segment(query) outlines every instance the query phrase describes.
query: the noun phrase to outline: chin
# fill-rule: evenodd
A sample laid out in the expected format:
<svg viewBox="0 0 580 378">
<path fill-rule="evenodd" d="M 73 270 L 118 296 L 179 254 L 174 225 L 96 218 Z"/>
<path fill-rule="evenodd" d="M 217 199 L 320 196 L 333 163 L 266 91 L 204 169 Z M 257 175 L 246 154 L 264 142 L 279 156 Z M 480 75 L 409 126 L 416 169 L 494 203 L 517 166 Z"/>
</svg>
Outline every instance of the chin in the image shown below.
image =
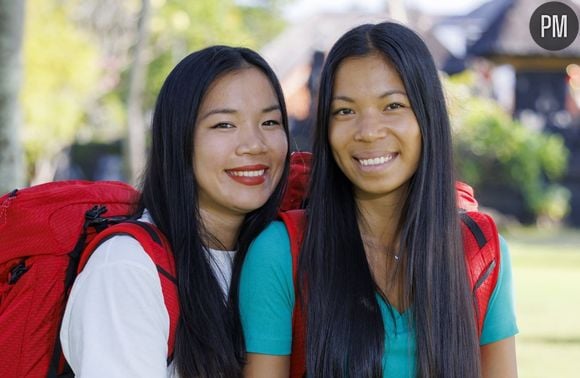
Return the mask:
<svg viewBox="0 0 580 378">
<path fill-rule="evenodd" d="M 253 200 L 243 201 L 237 201 L 232 207 L 236 208 L 238 211 L 244 214 L 247 214 L 263 206 L 267 201 L 267 199 L 263 200 L 257 200 L 254 198 Z"/>
</svg>

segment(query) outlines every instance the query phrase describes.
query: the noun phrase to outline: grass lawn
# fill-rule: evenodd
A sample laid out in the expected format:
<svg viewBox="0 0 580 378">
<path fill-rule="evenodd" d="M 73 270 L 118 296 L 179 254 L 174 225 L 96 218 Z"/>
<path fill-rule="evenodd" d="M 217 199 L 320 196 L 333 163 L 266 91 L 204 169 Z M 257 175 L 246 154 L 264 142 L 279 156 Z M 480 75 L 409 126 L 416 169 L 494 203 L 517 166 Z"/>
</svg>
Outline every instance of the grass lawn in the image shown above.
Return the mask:
<svg viewBox="0 0 580 378">
<path fill-rule="evenodd" d="M 541 377 L 580 377 L 580 230 L 562 231 L 527 229 L 517 229 L 502 232 L 510 247 L 516 294 L 517 315 L 520 332 L 516 338 L 517 346 L 519 376 L 524 378 Z"/>
</svg>

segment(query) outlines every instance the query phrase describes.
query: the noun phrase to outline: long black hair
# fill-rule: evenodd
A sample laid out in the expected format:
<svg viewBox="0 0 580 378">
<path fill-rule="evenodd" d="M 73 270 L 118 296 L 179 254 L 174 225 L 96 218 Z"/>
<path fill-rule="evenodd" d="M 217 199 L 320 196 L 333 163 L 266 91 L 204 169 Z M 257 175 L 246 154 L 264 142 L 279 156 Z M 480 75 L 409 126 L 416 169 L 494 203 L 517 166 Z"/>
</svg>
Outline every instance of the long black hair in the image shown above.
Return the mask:
<svg viewBox="0 0 580 378">
<path fill-rule="evenodd" d="M 281 87 L 271 68 L 258 54 L 249 49 L 220 46 L 214 46 L 193 53 L 186 57 L 174 68 L 165 81 L 158 96 L 152 122 L 152 142 L 146 170 L 144 174 L 139 208 L 149 211 L 155 223 L 170 241 L 175 258 L 180 308 L 180 318 L 176 333 L 174 362 L 181 377 L 234 377 L 240 375 L 244 357 L 244 343 L 237 313 L 232 313 L 209 264 L 208 250 L 204 245 L 206 235 L 198 206 L 198 185 L 192 165 L 194 131 L 200 105 L 210 85 L 218 78 L 230 72 L 250 67 L 257 68 L 267 76 L 277 96 L 281 111 L 284 129 L 288 138 L 287 115 Z M 249 243 L 275 216 L 286 178 L 288 168 L 286 164 L 281 180 L 270 199 L 260 208 L 246 215 L 239 234 L 234 270 L 238 271 Z"/>
<path fill-rule="evenodd" d="M 329 125 L 333 87 L 336 71 L 345 58 L 379 54 L 396 69 L 403 82 L 422 135 L 422 149 L 419 165 L 408 186 L 408 191 L 397 229 L 399 247 L 403 305 L 412 305 L 412 324 L 416 341 L 416 364 L 418 377 L 476 377 L 480 375 L 479 352 L 474 310 L 463 252 L 454 191 L 454 175 L 450 126 L 443 93 L 434 62 L 426 46 L 419 36 L 401 24 L 387 23 L 361 25 L 349 31 L 338 40 L 329 53 L 321 75 L 316 132 L 315 136 L 308 225 L 300 261 L 299 300 L 307 300 L 307 375 L 313 377 L 381 377 L 385 337 L 380 308 L 375 295 L 377 286 L 372 277 L 366 258 L 357 220 L 360 216 L 354 198 L 352 185 L 334 161 L 329 141 Z"/>
</svg>

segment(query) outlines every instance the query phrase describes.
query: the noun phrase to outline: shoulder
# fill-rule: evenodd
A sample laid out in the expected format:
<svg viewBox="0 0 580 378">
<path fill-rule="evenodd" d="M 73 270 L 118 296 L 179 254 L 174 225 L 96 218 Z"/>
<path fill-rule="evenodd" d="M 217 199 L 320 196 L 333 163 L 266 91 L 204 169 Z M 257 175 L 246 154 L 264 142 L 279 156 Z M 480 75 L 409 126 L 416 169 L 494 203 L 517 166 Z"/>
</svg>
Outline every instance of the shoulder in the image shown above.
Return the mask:
<svg viewBox="0 0 580 378">
<path fill-rule="evenodd" d="M 264 229 L 260 235 L 260 236 L 269 237 L 267 236 L 276 237 L 283 237 L 288 238 L 288 233 L 285 224 L 281 221 L 277 220 L 272 222 Z"/>
<path fill-rule="evenodd" d="M 140 243 L 135 238 L 125 235 L 116 235 L 105 241 L 101 245 L 95 249 L 83 271 L 79 274 L 83 275 L 103 268 L 116 266 L 120 267 L 124 266 L 128 269 L 136 269 L 151 273 L 157 276 L 157 271 L 155 265 Z"/>
<path fill-rule="evenodd" d="M 135 303 L 141 303 L 148 308 L 160 308 L 164 319 L 167 315 L 164 304 L 160 278 L 156 265 L 137 240 L 127 235 L 116 235 L 105 241 L 95 249 L 84 268 L 75 279 L 67 305 L 67 313 L 69 309 L 92 308 L 98 302 L 101 309 L 114 308 L 144 307 Z M 141 310 L 136 310 L 130 313 L 137 314 Z"/>
<path fill-rule="evenodd" d="M 252 243 L 249 248 L 243 264 L 243 272 L 242 279 L 249 274 L 254 277 L 258 277 L 264 274 L 270 274 L 274 271 L 284 272 L 288 271 L 291 275 L 292 265 L 289 235 L 283 222 L 278 221 L 274 221 L 265 228 Z"/>
<path fill-rule="evenodd" d="M 463 233 L 463 238 L 464 244 L 467 243 L 466 248 L 473 249 L 481 249 L 489 242 L 495 243 L 497 247 L 499 247 L 498 240 L 498 231 L 495 222 L 491 216 L 482 212 L 474 211 L 467 212 L 461 212 L 460 216 Z"/>
<path fill-rule="evenodd" d="M 495 291 L 497 291 L 497 287 L 503 285 L 506 280 L 511 284 L 512 280 L 512 270 L 510 253 L 508 245 L 505 239 L 500 235 L 499 236 L 500 252 L 499 250 L 501 265 L 500 263 L 499 269 L 498 278 Z"/>
<path fill-rule="evenodd" d="M 249 282 L 253 285 L 258 281 L 264 282 L 269 280 L 285 282 L 289 280 L 290 286 L 292 282 L 292 261 L 291 257 L 289 237 L 283 222 L 278 221 L 274 221 L 264 229 L 251 245 L 245 258 L 243 264 L 241 279 L 243 283 Z"/>
<path fill-rule="evenodd" d="M 502 235 L 498 235 L 499 239 L 500 246 L 500 250 L 501 258 L 503 259 L 505 258 L 509 260 L 509 251 L 508 244 L 504 237 Z"/>
<path fill-rule="evenodd" d="M 151 258 L 136 239 L 125 235 L 116 235 L 105 241 L 93 252 L 84 268 L 75 279 L 67 305 L 77 304 L 92 300 L 96 295 L 91 293 L 104 291 L 109 294 L 97 295 L 107 303 L 122 303 L 139 291 L 144 298 L 151 294 L 162 299 L 162 293 L 161 282 L 157 268 Z"/>
<path fill-rule="evenodd" d="M 270 224 L 252 243 L 244 260 L 240 279 L 239 300 L 240 315 L 243 328 L 247 351 L 253 353 L 284 355 L 290 354 L 292 339 L 291 335 L 292 313 L 295 301 L 292 274 L 292 263 L 288 233 L 284 224 L 278 220 Z"/>
<path fill-rule="evenodd" d="M 489 215 L 479 212 L 473 212 L 468 212 L 460 213 L 461 218 L 463 243 L 464 251 L 469 268 L 472 284 L 476 289 L 483 281 L 479 282 L 480 278 L 491 283 L 491 287 L 495 285 L 499 265 L 501 261 L 500 254 L 500 243 L 498 231 L 494 221 Z"/>
<path fill-rule="evenodd" d="M 94 250 L 81 274 L 86 271 L 90 271 L 107 266 L 127 266 L 152 272 L 157 276 L 157 270 L 153 261 L 139 241 L 133 237 L 128 235 L 120 234 L 110 237 L 105 240 Z M 148 210 L 145 208 L 142 214 L 138 221 L 147 224 L 155 225 Z"/>
<path fill-rule="evenodd" d="M 170 325 L 169 314 L 165 305 L 159 275 L 153 262 L 136 239 L 125 235 L 115 235 L 101 244 L 93 253 L 85 267 L 75 280 L 64 312 L 60 336 L 64 353 L 72 368 L 79 376 L 90 375 L 113 376 L 165 376 L 167 368 L 166 361 Z"/>
<path fill-rule="evenodd" d="M 288 232 L 284 223 L 280 221 L 273 221 L 263 230 L 253 242 L 250 247 L 250 251 L 253 253 L 269 254 L 273 254 L 285 249 L 289 250 L 290 243 Z"/>
<path fill-rule="evenodd" d="M 499 267 L 499 272 L 496 284 L 491 295 L 485 316 L 483 326 L 483 330 L 481 335 L 480 344 L 485 345 L 510 337 L 518 333 L 515 309 L 514 290 L 509 249 L 505 240 L 500 236 L 500 245 L 501 263 Z"/>
</svg>

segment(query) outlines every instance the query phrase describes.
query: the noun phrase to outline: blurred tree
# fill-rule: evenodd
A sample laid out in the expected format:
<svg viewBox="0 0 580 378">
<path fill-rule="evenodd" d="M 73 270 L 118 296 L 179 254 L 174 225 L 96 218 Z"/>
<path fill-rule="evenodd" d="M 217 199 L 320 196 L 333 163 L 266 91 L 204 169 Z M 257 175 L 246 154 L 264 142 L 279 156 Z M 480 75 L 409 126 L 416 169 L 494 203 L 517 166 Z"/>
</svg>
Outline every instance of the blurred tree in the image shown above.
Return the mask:
<svg viewBox="0 0 580 378">
<path fill-rule="evenodd" d="M 37 178 L 33 181 L 46 181 L 53 177 L 55 154 L 73 142 L 86 143 L 90 141 L 103 142 L 126 139 L 128 124 L 137 125 L 143 130 L 148 123 L 155 99 L 162 82 L 174 65 L 189 52 L 211 44 L 240 45 L 257 48 L 284 27 L 277 9 L 289 0 L 267 0 L 259 2 L 258 6 L 237 6 L 234 0 L 146 0 L 150 7 L 149 17 L 141 17 L 144 2 L 140 0 L 30 0 L 25 46 L 26 62 L 26 78 L 24 93 L 26 147 L 29 160 L 35 162 L 30 168 L 29 174 Z M 140 131 L 133 134 L 142 137 L 146 133 Z"/>
<path fill-rule="evenodd" d="M 146 156 L 145 133 L 146 129 L 142 105 L 146 79 L 146 67 L 144 59 L 145 49 L 149 34 L 150 0 L 142 0 L 141 10 L 138 22 L 135 45 L 133 49 L 133 59 L 130 68 L 127 103 L 127 130 L 126 151 L 128 166 L 128 178 L 130 183 L 137 184 L 139 177 L 145 166 L 146 162 Z"/>
<path fill-rule="evenodd" d="M 122 170 L 128 181 L 134 184 L 145 163 L 145 135 L 146 131 L 143 107 L 143 99 L 148 61 L 147 52 L 151 6 L 151 0 L 132 0 L 121 2 L 114 0 L 72 0 L 70 15 L 78 28 L 92 36 L 99 53 L 99 58 L 103 79 L 100 86 L 95 89 L 94 96 L 96 100 L 93 107 L 87 110 L 88 123 L 79 132 L 84 142 L 92 141 L 109 142 L 120 139 L 124 141 L 122 150 L 125 156 L 125 163 Z"/>
<path fill-rule="evenodd" d="M 263 44 L 272 38 L 283 29 L 284 23 L 279 12 L 280 8 L 288 0 L 269 0 L 257 2 L 255 6 L 240 6 L 233 0 L 207 0 L 203 1 L 177 0 L 154 0 L 151 24 L 151 35 L 149 49 L 150 63 L 148 69 L 148 77 L 145 104 L 152 108 L 157 93 L 163 81 L 173 66 L 186 55 L 190 52 L 214 44 L 223 44 L 243 46 L 257 49 Z"/>
<path fill-rule="evenodd" d="M 477 188 L 501 187 L 512 190 L 520 195 L 523 199 L 528 210 L 532 212 L 539 221 L 545 220 L 556 221 L 562 220 L 569 210 L 570 193 L 562 186 L 558 184 L 558 179 L 566 172 L 568 152 L 561 136 L 542 133 L 528 128 L 516 121 L 493 100 L 471 96 L 468 89 L 469 74 L 465 74 L 448 81 L 446 86 L 450 99 L 450 106 L 454 131 L 454 138 L 457 168 L 460 178 Z"/>
<path fill-rule="evenodd" d="M 23 34 L 25 5 L 25 1 L 0 0 L 0 195 L 24 184 L 24 161 L 20 138 L 21 113 L 19 99 L 22 74 L 22 57 L 21 50 Z"/>
<path fill-rule="evenodd" d="M 77 28 L 69 17 L 70 7 L 67 3 L 57 0 L 29 0 L 27 4 L 27 18 L 24 49 L 25 65 L 25 73 L 22 97 L 25 123 L 24 132 L 24 139 L 32 183 L 51 181 L 55 168 L 55 156 L 65 147 L 72 143 L 80 126 L 86 122 L 86 109 L 90 108 L 94 102 L 94 89 L 98 87 L 100 72 L 97 49 L 93 40 L 85 33 Z"/>
<path fill-rule="evenodd" d="M 258 49 L 273 39 L 273 37 L 280 33 L 284 30 L 286 23 L 281 17 L 281 13 L 282 6 L 292 1 L 290 0 L 267 0 L 260 3 L 260 6 L 238 6 L 241 13 L 242 20 L 252 38 L 251 44 L 246 46 Z"/>
</svg>

